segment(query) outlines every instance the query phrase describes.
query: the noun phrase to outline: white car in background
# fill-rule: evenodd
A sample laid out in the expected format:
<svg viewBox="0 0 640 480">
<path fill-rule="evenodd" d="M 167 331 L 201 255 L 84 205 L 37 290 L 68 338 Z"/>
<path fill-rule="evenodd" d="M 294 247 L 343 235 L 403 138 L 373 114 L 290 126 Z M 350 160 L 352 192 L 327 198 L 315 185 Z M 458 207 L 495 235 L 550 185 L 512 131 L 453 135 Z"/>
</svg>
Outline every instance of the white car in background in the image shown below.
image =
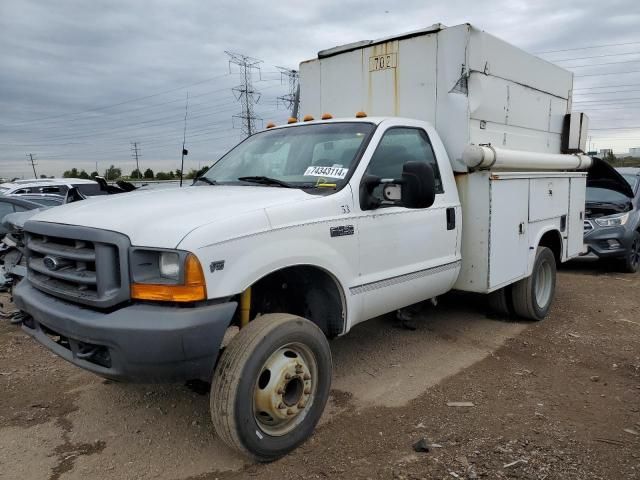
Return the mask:
<svg viewBox="0 0 640 480">
<path fill-rule="evenodd" d="M 94 196 L 108 194 L 101 188 L 99 183 L 93 180 L 74 178 L 50 178 L 46 179 L 31 179 L 17 180 L 10 182 L 0 184 L 0 194 L 5 195 L 40 194 L 54 194 L 64 196 L 70 188 L 77 188 L 80 193 L 85 196 Z"/>
</svg>

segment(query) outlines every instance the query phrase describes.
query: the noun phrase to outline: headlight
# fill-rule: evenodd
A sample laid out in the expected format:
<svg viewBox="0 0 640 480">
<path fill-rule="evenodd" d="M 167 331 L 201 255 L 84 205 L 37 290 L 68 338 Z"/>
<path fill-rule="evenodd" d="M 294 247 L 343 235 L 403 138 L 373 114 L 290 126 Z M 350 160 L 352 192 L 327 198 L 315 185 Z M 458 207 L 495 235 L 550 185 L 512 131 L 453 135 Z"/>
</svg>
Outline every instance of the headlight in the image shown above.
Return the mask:
<svg viewBox="0 0 640 480">
<path fill-rule="evenodd" d="M 185 302 L 201 301 L 206 299 L 206 285 L 203 270 L 196 256 L 191 253 L 183 251 L 171 251 L 134 248 L 130 251 L 131 299 L 162 301 Z"/>
<path fill-rule="evenodd" d="M 179 278 L 181 264 L 180 263 L 180 258 L 178 253 L 170 252 L 161 252 L 159 258 L 159 272 L 161 277 L 178 280 Z"/>
<path fill-rule="evenodd" d="M 624 225 L 627 221 L 629 217 L 629 213 L 628 212 L 624 214 L 618 214 L 594 219 L 596 223 L 600 226 L 607 227 Z"/>
</svg>

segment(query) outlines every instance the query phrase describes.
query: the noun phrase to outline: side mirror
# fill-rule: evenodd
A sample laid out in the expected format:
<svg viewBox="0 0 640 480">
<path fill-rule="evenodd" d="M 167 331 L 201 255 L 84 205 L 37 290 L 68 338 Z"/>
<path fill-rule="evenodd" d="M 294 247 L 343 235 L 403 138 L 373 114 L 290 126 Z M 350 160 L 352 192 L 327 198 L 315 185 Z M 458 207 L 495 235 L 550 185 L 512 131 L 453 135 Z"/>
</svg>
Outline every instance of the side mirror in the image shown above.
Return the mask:
<svg viewBox="0 0 640 480">
<path fill-rule="evenodd" d="M 377 176 L 366 174 L 362 179 L 359 193 L 361 209 L 364 210 L 372 210 L 377 209 L 380 205 L 380 200 L 374 197 L 373 194 L 374 189 L 381 183 L 381 178 Z"/>
<path fill-rule="evenodd" d="M 426 163 L 422 162 L 410 161 L 403 164 L 401 195 L 401 200 L 404 207 L 411 208 L 427 208 L 433 205 L 435 198 L 435 177 L 432 167 Z"/>
<path fill-rule="evenodd" d="M 69 188 L 65 196 L 64 204 L 72 203 L 77 201 L 81 201 L 85 199 L 86 197 L 75 187 L 71 187 L 73 188 Z"/>
</svg>

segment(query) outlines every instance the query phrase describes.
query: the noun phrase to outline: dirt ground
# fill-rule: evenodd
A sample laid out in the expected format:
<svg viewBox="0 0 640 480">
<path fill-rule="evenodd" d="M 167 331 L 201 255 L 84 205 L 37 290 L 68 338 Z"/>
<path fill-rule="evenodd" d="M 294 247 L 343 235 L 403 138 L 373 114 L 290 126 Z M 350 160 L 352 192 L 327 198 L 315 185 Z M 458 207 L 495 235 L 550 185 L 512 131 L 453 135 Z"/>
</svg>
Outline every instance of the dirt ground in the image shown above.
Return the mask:
<svg viewBox="0 0 640 480">
<path fill-rule="evenodd" d="M 488 317 L 481 297 L 454 293 L 422 311 L 415 332 L 396 328 L 391 315 L 359 325 L 351 333 L 332 342 L 335 370 L 331 402 L 314 436 L 306 444 L 282 460 L 266 465 L 252 465 L 217 441 L 209 422 L 208 397 L 198 388 L 183 386 L 131 385 L 108 382 L 76 368 L 51 354 L 5 321 L 0 321 L 0 479 L 164 479 L 219 480 L 259 477 L 264 480 L 298 478 L 401 479 L 508 478 L 531 479 L 640 479 L 640 275 L 618 274 L 597 263 L 581 263 L 565 266 L 559 276 L 556 302 L 550 316 L 541 323 L 516 322 Z M 411 445 L 424 438 L 430 451 L 416 453 Z M 473 402 L 473 407 L 448 406 L 449 402 Z"/>
</svg>

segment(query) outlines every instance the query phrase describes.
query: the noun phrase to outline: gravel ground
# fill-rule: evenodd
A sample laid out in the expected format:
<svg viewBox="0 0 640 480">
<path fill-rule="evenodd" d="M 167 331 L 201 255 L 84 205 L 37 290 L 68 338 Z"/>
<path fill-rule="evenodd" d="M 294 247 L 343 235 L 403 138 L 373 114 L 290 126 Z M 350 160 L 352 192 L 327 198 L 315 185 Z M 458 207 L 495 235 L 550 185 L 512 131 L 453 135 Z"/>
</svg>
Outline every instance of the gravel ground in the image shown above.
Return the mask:
<svg viewBox="0 0 640 480">
<path fill-rule="evenodd" d="M 358 325 L 350 334 L 332 342 L 335 370 L 331 401 L 315 435 L 301 448 L 281 460 L 268 465 L 253 465 L 223 446 L 214 436 L 208 418 L 208 396 L 193 386 L 128 385 L 109 382 L 73 367 L 44 349 L 7 322 L 0 322 L 0 479 L 150 478 L 175 479 L 237 479 L 258 476 L 262 479 L 315 478 L 370 478 L 419 479 L 423 478 L 640 479 L 640 275 L 618 274 L 597 263 L 576 263 L 564 268 L 559 275 L 557 298 L 550 316 L 541 323 L 516 322 L 488 317 L 481 297 L 456 293 L 444 297 L 439 306 L 426 308 L 419 316 L 416 331 L 396 329 L 391 315 Z M 422 439 L 429 452 L 415 452 L 413 445 Z M 453 402 L 469 402 L 474 406 L 448 406 Z"/>
</svg>

